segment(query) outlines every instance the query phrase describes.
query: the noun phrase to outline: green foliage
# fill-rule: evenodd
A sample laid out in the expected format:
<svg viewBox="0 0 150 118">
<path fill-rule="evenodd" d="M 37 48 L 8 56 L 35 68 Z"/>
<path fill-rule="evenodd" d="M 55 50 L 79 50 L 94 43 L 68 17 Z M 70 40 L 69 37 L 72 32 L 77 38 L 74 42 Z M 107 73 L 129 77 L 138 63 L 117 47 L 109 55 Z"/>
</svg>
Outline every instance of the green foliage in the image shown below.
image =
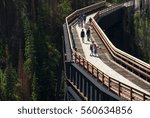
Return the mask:
<svg viewBox="0 0 150 118">
<path fill-rule="evenodd" d="M 5 80 L 6 82 L 6 77 L 4 72 L 0 69 L 0 100 L 4 100 L 5 88 L 5 82 L 6 84 Z"/>
<path fill-rule="evenodd" d="M 38 97 L 38 91 L 39 93 L 38 89 L 39 91 L 38 84 L 38 77 L 37 79 L 35 74 L 33 75 L 32 88 L 32 100 L 37 101 L 35 100 L 39 100 L 37 99 Z"/>
<path fill-rule="evenodd" d="M 18 90 L 17 92 L 18 86 L 17 74 L 16 72 L 11 65 L 7 67 L 4 73 L 0 68 L 0 99 L 3 100 L 18 100 L 20 99 L 18 95 Z"/>
<path fill-rule="evenodd" d="M 124 2 L 124 0 L 112 0 L 112 3 L 119 3 Z"/>
<path fill-rule="evenodd" d="M 72 10 L 71 5 L 71 1 L 69 0 L 64 0 L 59 4 L 58 4 L 57 8 L 58 6 L 58 15 L 60 20 L 63 21 L 68 14 L 71 13 Z"/>
<path fill-rule="evenodd" d="M 150 61 L 150 51 L 149 53 L 150 47 L 149 48 L 150 40 L 150 19 L 146 17 L 142 17 L 140 13 L 135 13 L 134 16 L 134 27 L 135 37 L 136 45 L 138 50 L 137 53 L 138 57 L 139 57 L 143 60 L 149 63 Z"/>
<path fill-rule="evenodd" d="M 32 77 L 33 73 L 34 59 L 34 55 L 35 57 L 34 52 L 35 54 L 34 45 L 34 40 L 32 32 L 30 26 L 29 20 L 28 19 L 26 15 L 23 20 L 24 24 L 24 30 L 25 44 L 25 66 L 26 72 L 30 75 L 30 79 Z"/>
<path fill-rule="evenodd" d="M 48 28 L 47 23 L 48 25 L 48 18 L 49 8 L 47 7 L 48 3 L 45 1 L 46 2 L 41 2 L 38 5 L 36 21 L 32 27 L 33 36 L 33 40 L 31 43 L 32 38 L 30 38 L 30 42 L 28 43 L 26 43 L 27 51 L 25 52 L 29 52 L 26 54 L 31 56 L 25 56 L 28 57 L 28 62 L 26 59 L 26 63 L 28 63 L 28 65 L 32 65 L 33 69 L 30 70 L 33 76 L 32 77 L 32 100 L 54 100 L 55 98 L 56 88 L 57 66 L 59 58 L 59 54 L 60 55 L 58 51 L 50 39 Z M 30 47 L 32 43 L 34 48 L 30 48 Z M 31 58 L 32 56 L 30 55 L 35 55 L 33 56 L 37 58 Z M 31 44 L 30 45 L 30 46 L 27 45 Z M 27 28 L 30 29 L 32 28 Z M 52 47 L 51 49 L 49 48 Z"/>
<path fill-rule="evenodd" d="M 5 86 L 5 95 L 6 99 L 4 100 L 17 100 L 18 99 L 17 90 L 17 83 L 18 85 L 17 77 L 17 73 L 16 72 L 11 65 L 9 66 L 8 66 L 5 72 L 6 79 L 5 83 L 6 81 Z"/>
<path fill-rule="evenodd" d="M 59 88 L 58 84 L 59 85 L 64 82 L 58 80 L 58 78 L 61 78 L 61 60 L 61 54 L 60 54 L 62 46 L 61 37 L 63 35 L 62 26 L 64 22 L 65 17 L 73 11 L 70 3 L 76 2 L 78 6 L 84 6 L 94 1 L 94 0 L 83 1 L 83 0 L 74 1 L 70 0 L 53 1 L 47 0 L 33 0 L 32 2 L 28 0 L 11 0 L 11 2 L 5 1 L 7 0 L 2 0 L 2 4 L 4 8 L 8 3 L 10 9 L 11 6 L 10 3 L 15 7 L 16 13 L 14 25 L 13 30 L 10 34 L 12 34 L 11 38 L 13 37 L 14 40 L 8 38 L 9 40 L 8 47 L 11 47 L 11 43 L 16 44 L 19 48 L 15 48 L 11 53 L 9 49 L 7 52 L 6 48 L 5 39 L 2 39 L 1 32 L 0 33 L 0 69 L 1 67 L 0 74 L 0 100 L 16 100 L 20 99 L 17 93 L 24 89 L 22 89 L 17 81 L 20 81 L 17 75 L 18 65 L 23 71 L 25 67 L 25 72 L 20 71 L 19 75 L 24 79 L 30 79 L 24 81 L 32 83 L 24 83 L 30 85 L 29 89 L 25 94 L 29 91 L 32 93 L 29 93 L 33 100 L 55 100 L 57 88 Z M 15 62 L 13 58 L 15 54 L 20 56 L 16 58 L 16 66 L 13 62 Z M 22 51 L 21 53 L 22 59 L 19 54 L 20 54 L 18 50 Z M 24 66 L 20 65 L 18 64 L 23 62 Z M 3 12 L 5 15 L 5 9 L 2 8 Z M 3 62 L 6 67 L 2 68 Z M 7 30 L 7 32 L 3 31 L 7 34 L 10 31 Z M 21 90 L 15 90 L 20 87 Z M 7 12 L 12 12 L 7 9 Z M 8 15 L 7 17 L 11 19 Z M 15 69 L 14 66 L 15 65 Z"/>
<path fill-rule="evenodd" d="M 5 55 L 6 57 L 5 52 L 5 44 L 4 40 L 0 38 L 0 68 L 2 68 L 2 66 L 5 62 L 5 57 L 6 59 Z"/>
</svg>

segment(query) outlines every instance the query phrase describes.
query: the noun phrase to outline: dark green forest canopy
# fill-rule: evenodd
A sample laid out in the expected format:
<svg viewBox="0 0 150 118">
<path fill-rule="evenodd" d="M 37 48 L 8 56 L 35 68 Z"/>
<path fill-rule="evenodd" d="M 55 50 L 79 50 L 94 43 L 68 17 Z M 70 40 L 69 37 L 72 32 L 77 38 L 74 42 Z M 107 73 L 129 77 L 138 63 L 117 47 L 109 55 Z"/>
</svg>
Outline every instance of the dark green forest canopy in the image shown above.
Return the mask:
<svg viewBox="0 0 150 118">
<path fill-rule="evenodd" d="M 57 10 L 57 3 L 53 2 L 49 0 L 42 1 L 38 0 L 20 0 L 22 1 L 14 0 L 2 0 L 0 4 L 0 35 L 0 71 L 1 69 L 0 83 L 2 88 L 0 90 L 0 99 L 3 100 L 56 100 L 55 96 L 57 83 L 58 73 L 61 73 L 60 67 L 61 59 L 61 38 L 62 32 L 59 25 L 61 24 L 54 23 L 51 21 L 56 21 L 58 14 L 55 13 L 55 10 Z M 14 78 L 13 81 L 15 82 L 10 82 L 7 80 L 12 78 Z M 8 75 L 10 71 L 14 71 L 14 74 Z M 8 93 L 12 93 L 8 97 L 6 96 Z M 60 28 L 56 31 L 57 30 L 53 27 L 57 27 Z M 7 86 L 8 82 L 11 87 Z M 51 7 L 55 6 L 55 9 Z"/>
<path fill-rule="evenodd" d="M 83 7 L 92 3 L 96 2 L 96 0 L 43 0 L 1 0 L 0 3 L 0 100 L 58 100 L 63 99 L 64 85 L 62 79 L 62 64 L 62 38 L 63 32 L 62 25 L 65 21 L 65 17 L 69 14 L 75 9 Z"/>
</svg>

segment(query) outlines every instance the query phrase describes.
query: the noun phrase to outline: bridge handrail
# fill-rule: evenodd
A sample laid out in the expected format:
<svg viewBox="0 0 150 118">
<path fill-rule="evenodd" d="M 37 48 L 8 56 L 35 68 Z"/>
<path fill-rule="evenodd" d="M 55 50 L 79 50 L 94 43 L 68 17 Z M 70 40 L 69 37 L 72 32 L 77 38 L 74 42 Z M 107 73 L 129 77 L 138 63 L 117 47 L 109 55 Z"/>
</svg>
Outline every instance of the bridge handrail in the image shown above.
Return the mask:
<svg viewBox="0 0 150 118">
<path fill-rule="evenodd" d="M 72 60 L 74 60 L 79 59 L 74 55 L 80 55 L 79 57 L 80 57 L 79 61 L 80 63 L 77 63 L 79 64 L 83 67 L 85 68 L 84 64 L 83 63 L 82 65 L 81 61 L 84 60 L 84 63 L 86 62 L 88 63 L 86 68 L 88 71 L 89 72 L 91 71 L 87 68 L 92 68 L 92 72 L 91 74 L 96 77 L 95 75 L 95 71 L 98 79 L 99 81 L 100 79 L 99 74 L 102 73 L 101 75 L 103 76 L 101 81 L 102 83 L 103 84 L 109 88 L 107 89 L 109 89 L 116 93 L 113 87 L 112 89 L 111 86 L 112 82 L 115 82 L 112 84 L 117 84 L 118 88 L 117 92 L 119 96 L 120 96 L 129 100 L 134 100 L 133 97 L 138 96 L 140 96 L 141 97 L 142 95 L 142 99 L 139 100 L 148 100 L 150 99 L 150 95 L 146 94 L 145 93 L 138 90 L 129 86 L 118 81 L 110 77 L 106 74 L 105 74 L 100 70 L 94 66 L 94 65 L 89 62 L 82 56 L 77 52 L 73 49 L 73 46 L 72 39 L 69 26 L 69 22 L 79 15 L 80 14 L 80 10 L 77 10 L 71 14 L 68 16 L 67 16 L 65 20 L 66 20 L 66 23 L 67 29 L 70 45 L 70 47 L 72 51 L 71 54 L 72 52 Z M 123 89 L 127 91 L 127 89 L 129 93 L 127 94 L 130 94 L 130 97 L 128 98 L 125 97 L 122 91 L 123 91 Z M 108 83 L 107 84 L 105 78 L 107 78 Z M 102 2 L 106 2 L 104 1 L 106 0 L 102 1 Z M 86 7 L 87 9 L 90 7 Z M 84 10 L 86 10 L 85 7 Z M 78 62 L 76 61 L 75 61 L 76 63 Z M 82 8 L 81 11 L 83 10 Z M 89 67 L 88 66 L 90 66 L 90 67 Z"/>
<path fill-rule="evenodd" d="M 72 54 L 74 58 L 73 59 L 75 62 L 76 63 L 83 67 L 84 68 L 90 73 L 99 81 L 104 85 L 110 90 L 111 90 L 117 94 L 121 97 L 125 98 L 129 100 L 137 100 L 133 98 L 136 96 L 139 100 L 150 100 L 150 95 L 147 94 L 130 86 L 123 83 L 115 79 L 110 77 L 106 74 L 100 70 L 88 61 L 80 54 L 78 52 L 74 51 Z M 128 92 L 129 95 L 127 96 L 124 95 L 126 94 L 128 93 L 124 93 L 123 94 L 123 90 L 122 89 L 126 90 L 126 92 Z M 115 84 L 115 86 L 118 86 L 116 87 L 112 86 L 110 85 Z M 115 88 L 115 92 L 114 90 Z"/>
<path fill-rule="evenodd" d="M 124 5 L 124 3 L 120 3 L 122 4 L 116 4 L 118 5 L 115 4 L 104 9 L 99 11 L 98 12 L 94 17 L 94 19 L 98 19 L 96 18 L 99 17 L 101 15 L 106 14 L 106 12 L 111 11 L 112 12 L 118 9 L 123 7 Z"/>
<path fill-rule="evenodd" d="M 149 65 L 146 63 L 128 54 L 118 49 L 112 44 L 104 33 L 101 32 L 103 32 L 101 28 L 97 25 L 96 25 L 97 23 L 93 20 L 92 22 L 95 27 L 97 27 L 97 33 L 98 31 L 100 36 L 101 35 L 103 41 L 109 51 L 114 58 L 118 60 L 120 59 L 121 62 L 129 66 L 140 73 L 149 78 L 150 78 L 150 75 L 147 73 L 150 73 Z M 122 60 L 122 58 L 126 60 L 125 62 Z M 144 69 L 146 71 L 143 71 Z M 103 35 L 100 34 L 102 33 Z M 125 63 L 127 63 L 128 61 L 128 64 Z M 134 66 L 136 65 L 137 67 Z M 137 61 L 139 60 L 139 62 Z M 141 70 L 142 68 L 143 70 Z"/>
<path fill-rule="evenodd" d="M 114 5 L 105 9 L 98 12 L 98 16 L 99 14 L 103 15 L 101 14 L 106 14 L 106 12 L 111 11 L 111 12 L 115 11 L 115 10 L 123 7 L 124 5 L 124 3 L 120 4 Z"/>
<path fill-rule="evenodd" d="M 150 73 L 150 65 L 146 63 L 141 60 L 134 57 L 120 50 L 114 46 L 102 30 L 94 20 L 92 20 L 93 25 L 97 28 L 97 33 L 98 31 L 101 35 L 102 32 L 102 37 L 104 42 L 105 42 L 106 47 L 109 48 L 109 52 L 110 51 L 114 54 L 118 56 L 119 56 L 120 59 L 122 59 L 122 58 L 126 60 L 126 62 L 130 62 L 131 63 L 130 66 L 136 65 L 137 67 L 135 68 L 139 69 L 137 68 L 142 68 L 139 70 L 143 71 L 141 69 L 145 70 L 145 72 L 139 72 L 145 75 L 147 75 L 148 78 L 150 78 L 150 75 L 147 73 Z M 139 71 L 138 69 L 137 71 Z"/>
<path fill-rule="evenodd" d="M 67 28 L 68 36 L 70 40 L 69 39 L 70 43 L 71 49 L 74 50 L 73 45 L 72 38 L 71 37 L 71 33 L 69 29 L 69 22 L 71 21 L 81 14 L 89 12 L 100 7 L 100 5 L 106 2 L 106 0 L 101 0 L 101 1 L 95 4 L 82 8 L 75 11 L 66 17 L 66 20 L 65 18 Z"/>
<path fill-rule="evenodd" d="M 103 38 L 105 39 L 106 44 L 105 44 L 108 48 L 108 45 L 110 50 L 111 48 L 111 51 L 116 55 L 121 57 L 118 58 L 123 58 L 129 62 L 133 64 L 130 64 L 131 68 L 134 64 L 135 65 L 139 68 L 142 68 L 139 70 L 135 69 L 136 70 L 145 75 L 149 78 L 150 78 L 150 75 L 147 73 L 150 73 L 150 65 L 144 62 L 143 61 L 132 56 L 131 55 L 124 52 L 115 47 L 108 38 L 99 26 L 95 21 L 96 20 L 92 20 L 94 25 L 95 25 L 95 28 L 96 26 L 98 30 L 103 34 Z M 123 4 L 117 6 L 116 7 L 108 8 L 106 9 L 108 10 L 103 10 L 103 12 L 99 12 L 98 15 L 107 12 L 112 9 L 116 9 L 122 6 Z M 145 70 L 143 71 L 147 71 L 145 72 L 142 71 Z M 142 70 L 141 69 L 142 69 L 144 70 Z"/>
<path fill-rule="evenodd" d="M 126 4 L 128 4 L 133 5 L 133 1 L 129 0 L 129 1 L 118 4 L 113 4 L 115 5 L 109 6 L 109 7 L 102 10 L 97 13 L 94 17 L 94 19 L 95 19 L 101 15 L 106 14 L 106 12 L 111 11 L 112 12 L 118 9 L 126 6 Z"/>
</svg>

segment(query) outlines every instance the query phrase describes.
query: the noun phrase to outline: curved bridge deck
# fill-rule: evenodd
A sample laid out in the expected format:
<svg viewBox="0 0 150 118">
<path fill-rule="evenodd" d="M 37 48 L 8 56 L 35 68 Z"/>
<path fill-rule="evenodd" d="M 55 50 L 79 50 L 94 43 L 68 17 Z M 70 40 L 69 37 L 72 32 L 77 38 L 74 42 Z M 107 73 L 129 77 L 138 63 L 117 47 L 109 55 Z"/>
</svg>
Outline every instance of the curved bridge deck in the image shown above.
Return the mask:
<svg viewBox="0 0 150 118">
<path fill-rule="evenodd" d="M 149 82 L 142 79 L 142 78 L 131 71 L 130 71 L 124 67 L 120 64 L 116 62 L 109 49 L 106 45 L 102 36 L 103 35 L 103 31 L 101 31 L 102 33 L 99 32 L 97 27 L 96 22 L 94 19 L 99 12 L 94 12 L 96 13 L 89 14 L 86 21 L 87 21 L 83 27 L 84 28 L 79 27 L 77 22 L 76 19 L 69 25 L 71 34 L 72 34 L 72 39 L 74 40 L 74 44 L 77 52 L 73 53 L 73 60 L 81 66 L 86 70 L 88 70 L 93 76 L 98 78 L 106 86 L 111 88 L 111 90 L 120 96 L 122 93 L 122 97 L 126 98 L 128 100 L 132 100 L 132 97 L 134 96 L 135 100 L 143 100 L 136 96 L 142 96 L 144 95 L 144 98 L 143 98 L 145 101 L 145 95 L 150 96 L 150 84 Z M 87 28 L 91 27 L 91 37 L 99 47 L 98 50 L 98 56 L 90 56 L 90 44 L 93 42 L 87 40 L 86 34 L 83 43 L 80 35 L 82 28 L 86 33 Z M 89 23 L 89 18 L 92 17 L 92 24 Z M 136 90 L 137 94 L 138 95 L 134 95 L 134 88 Z M 120 86 L 120 82 L 121 83 L 125 84 L 125 87 L 123 84 L 121 88 Z M 126 87 L 130 86 L 130 90 Z M 114 80 L 110 80 L 112 77 Z M 131 92 L 133 92 L 133 96 L 132 94 Z M 90 63 L 90 64 L 88 63 L 89 61 Z M 113 82 L 111 83 L 110 81 L 111 81 Z M 147 98 L 148 100 L 149 98 L 149 97 Z M 109 79 L 104 79 L 107 78 Z"/>
<path fill-rule="evenodd" d="M 83 55 L 85 56 L 86 60 L 90 62 L 96 67 L 101 70 L 105 73 L 106 73 L 111 77 L 117 79 L 117 80 L 133 87 L 150 95 L 150 84 L 144 81 L 139 77 L 127 70 L 118 64 L 113 60 L 106 47 L 99 36 L 98 35 L 93 27 L 91 27 L 92 31 L 91 29 L 92 33 L 91 34 L 92 38 L 99 47 L 98 52 L 98 57 L 92 56 L 90 56 L 90 44 L 92 44 L 91 41 L 87 41 L 87 39 L 86 34 L 84 40 L 85 40 L 83 44 L 81 37 L 80 36 L 81 29 L 84 29 L 85 32 L 90 25 L 88 24 L 90 23 L 86 23 L 83 28 L 80 27 L 76 24 L 77 25 L 73 26 L 72 31 L 73 34 L 77 34 L 72 38 L 76 39 L 77 51 Z M 88 18 L 93 16 L 89 15 Z"/>
</svg>

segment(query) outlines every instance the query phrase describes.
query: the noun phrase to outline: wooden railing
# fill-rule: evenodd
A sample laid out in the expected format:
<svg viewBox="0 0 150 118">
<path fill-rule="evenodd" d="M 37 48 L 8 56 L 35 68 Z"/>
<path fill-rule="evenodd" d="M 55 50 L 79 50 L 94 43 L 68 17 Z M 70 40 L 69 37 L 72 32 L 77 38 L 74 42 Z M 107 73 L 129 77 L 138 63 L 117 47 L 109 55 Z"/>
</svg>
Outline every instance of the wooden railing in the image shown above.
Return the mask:
<svg viewBox="0 0 150 118">
<path fill-rule="evenodd" d="M 71 36 L 69 24 L 79 16 L 80 14 L 85 13 L 86 13 L 86 9 L 88 13 L 89 12 L 96 9 L 102 5 L 99 4 L 103 3 L 101 4 L 105 3 L 105 0 L 100 3 L 93 5 L 87 7 L 82 9 L 77 10 L 68 16 L 66 18 L 66 24 L 67 28 L 68 36 L 70 43 L 71 52 L 72 56 L 72 61 L 74 61 L 74 62 L 82 67 L 95 78 L 96 78 L 97 81 L 100 82 L 111 91 L 118 95 L 119 96 L 128 100 L 150 100 L 150 95 L 146 94 L 145 93 L 138 90 L 129 86 L 114 79 L 110 77 L 105 73 L 104 73 L 92 64 L 89 62 L 81 55 L 77 52 L 75 50 L 73 47 L 73 40 Z M 112 45 L 111 47 L 110 44 L 108 44 L 109 41 L 104 40 L 105 44 L 113 57 L 115 57 L 116 54 L 113 54 L 116 52 L 118 55 L 118 52 L 115 51 L 119 49 L 117 49 Z M 103 32 L 103 36 L 101 33 L 102 32 L 98 25 L 97 24 L 93 18 L 93 23 L 92 21 L 93 27 L 97 30 L 95 31 L 99 32 L 99 36 L 104 39 L 105 34 Z M 122 57 L 117 57 L 120 58 Z M 99 30 L 101 31 L 98 31 Z M 114 48 L 116 49 L 113 49 Z"/>
<path fill-rule="evenodd" d="M 72 54 L 73 54 L 73 60 L 82 67 L 89 73 L 99 82 L 100 82 L 111 91 L 118 95 L 119 96 L 128 100 L 134 100 L 138 101 L 138 100 L 142 101 L 142 100 L 146 101 L 144 100 L 150 100 L 150 95 L 144 93 L 123 83 L 116 80 L 110 77 L 106 74 L 104 73 L 88 61 L 81 55 L 77 52 L 74 51 Z"/>
<path fill-rule="evenodd" d="M 104 15 L 106 15 L 110 13 L 111 12 L 113 12 L 119 9 L 124 7 L 124 3 L 121 4 L 113 5 L 98 12 L 94 17 L 94 19 L 98 19 L 96 18 L 101 17 Z"/>
<path fill-rule="evenodd" d="M 100 2 L 86 7 L 79 9 L 75 11 L 71 14 L 68 16 L 67 16 L 65 20 L 66 20 L 66 24 L 68 35 L 69 40 L 70 42 L 70 46 L 72 50 L 74 50 L 73 46 L 74 48 L 73 43 L 73 39 L 72 39 L 70 30 L 69 23 L 70 23 L 78 17 L 80 16 L 78 15 L 82 15 L 81 14 L 90 12 L 99 8 L 102 6 L 104 6 L 106 2 L 106 0 L 101 0 Z"/>
<path fill-rule="evenodd" d="M 130 55 L 118 49 L 113 45 L 105 34 L 94 19 L 92 20 L 92 24 L 97 33 L 107 48 L 111 55 L 114 59 L 117 62 L 127 68 L 131 71 L 139 76 L 145 80 L 149 82 L 150 82 L 150 65 Z M 107 10 L 112 10 L 110 9 L 106 10 L 104 13 L 104 11 L 101 13 L 99 13 L 99 15 L 105 13 L 105 12 L 110 12 Z M 116 8 L 115 9 L 119 7 L 119 6 L 118 7 L 114 7 L 112 8 Z"/>
</svg>

